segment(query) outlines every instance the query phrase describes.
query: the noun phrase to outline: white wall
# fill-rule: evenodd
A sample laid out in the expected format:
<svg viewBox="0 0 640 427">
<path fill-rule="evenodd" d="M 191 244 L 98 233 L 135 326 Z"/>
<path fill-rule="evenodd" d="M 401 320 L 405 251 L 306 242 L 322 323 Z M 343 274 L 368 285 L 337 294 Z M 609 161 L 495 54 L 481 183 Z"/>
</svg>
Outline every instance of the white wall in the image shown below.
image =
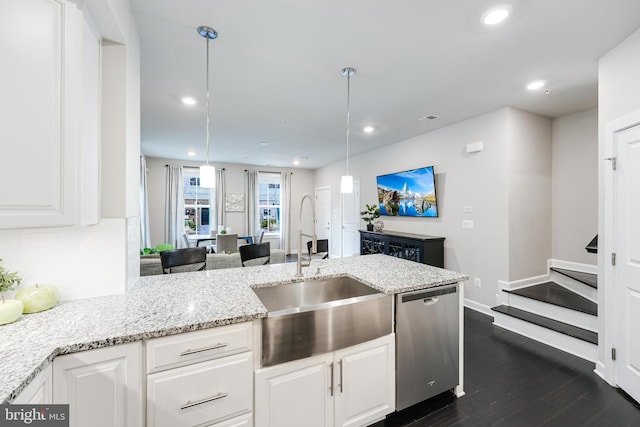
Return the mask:
<svg viewBox="0 0 640 427">
<path fill-rule="evenodd" d="M 166 183 L 165 164 L 179 164 L 185 166 L 200 166 L 201 162 L 177 160 L 161 158 L 147 157 L 149 218 L 151 239 L 151 245 L 155 246 L 164 242 L 164 223 L 165 189 Z M 234 233 L 243 234 L 247 232 L 246 215 L 247 174 L 245 170 L 257 168 L 252 165 L 215 163 L 216 168 L 225 167 L 226 189 L 227 193 L 245 193 L 245 212 L 226 212 L 226 227 L 231 227 Z M 289 242 L 292 253 L 297 250 L 297 222 L 299 214 L 299 203 L 303 194 L 310 191 L 313 195 L 314 183 L 314 175 L 313 171 L 302 169 L 290 169 L 263 167 L 259 167 L 260 171 L 277 172 L 289 171 L 293 173 L 292 178 L 291 199 L 292 205 L 291 222 L 289 232 Z M 311 229 L 310 215 L 305 215 L 304 227 L 307 231 Z M 272 248 L 279 248 L 279 240 L 266 238 Z"/>
<path fill-rule="evenodd" d="M 376 176 L 383 174 L 426 166 L 434 165 L 439 214 L 438 218 L 413 218 L 383 217 L 386 231 L 400 231 L 445 237 L 445 268 L 465 273 L 482 279 L 482 288 L 476 288 L 468 282 L 465 287 L 465 297 L 488 307 L 495 305 L 498 280 L 505 280 L 508 276 L 508 185 L 507 168 L 510 109 L 503 109 L 480 116 L 351 158 L 350 169 L 355 178 L 360 180 L 361 206 L 377 202 Z M 339 180 L 344 171 L 344 161 L 316 170 L 316 186 L 331 185 L 333 190 L 333 205 L 340 207 Z M 484 151 L 466 155 L 465 145 L 476 141 L 484 141 Z M 339 210 L 333 219 L 334 241 L 339 241 Z M 463 219 L 474 220 L 474 230 L 463 230 L 461 224 Z M 464 206 L 472 207 L 473 213 L 463 213 Z"/>
<path fill-rule="evenodd" d="M 508 196 L 509 244 L 509 281 L 540 275 L 546 273 L 547 260 L 551 257 L 551 152 L 552 145 L 551 136 L 551 119 L 515 109 L 509 109 L 509 119 Z"/>
<path fill-rule="evenodd" d="M 598 152 L 598 109 L 590 109 L 554 119 L 552 123 L 553 133 L 552 177 L 552 258 L 562 260 L 593 265 L 597 265 L 597 256 L 587 252 L 584 248 L 598 232 Z"/>
<path fill-rule="evenodd" d="M 605 128 L 609 122 L 634 112 L 640 111 L 640 30 L 638 30 L 602 57 L 599 62 L 598 155 L 598 222 L 599 244 L 598 258 L 599 278 L 598 299 L 599 329 L 604 338 L 599 340 L 599 359 L 595 369 L 609 381 L 613 383 L 613 364 L 608 356 L 611 348 L 614 343 L 612 335 L 615 325 L 613 310 L 611 284 L 605 281 L 604 267 L 613 248 L 606 247 L 605 216 L 607 212 L 605 204 L 606 191 L 604 175 L 605 168 L 611 168 L 610 162 L 602 160 L 607 157 L 605 133 Z"/>
</svg>

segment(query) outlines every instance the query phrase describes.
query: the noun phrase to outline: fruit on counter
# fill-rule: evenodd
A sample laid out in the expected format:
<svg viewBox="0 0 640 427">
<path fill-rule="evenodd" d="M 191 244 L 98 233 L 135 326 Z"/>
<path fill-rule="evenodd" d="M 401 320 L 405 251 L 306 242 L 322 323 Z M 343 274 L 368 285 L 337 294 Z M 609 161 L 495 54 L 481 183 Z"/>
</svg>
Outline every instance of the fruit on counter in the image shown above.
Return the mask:
<svg viewBox="0 0 640 427">
<path fill-rule="evenodd" d="M 48 286 L 39 286 L 37 283 L 35 286 L 22 289 L 16 293 L 15 298 L 23 303 L 24 307 L 23 313 L 26 314 L 35 313 L 50 309 L 56 305 L 57 301 L 57 296 L 55 288 Z"/>
<path fill-rule="evenodd" d="M 21 316 L 23 309 L 23 305 L 21 301 L 13 299 L 9 299 L 5 300 L 3 298 L 0 302 L 0 325 L 11 323 L 17 320 Z"/>
</svg>

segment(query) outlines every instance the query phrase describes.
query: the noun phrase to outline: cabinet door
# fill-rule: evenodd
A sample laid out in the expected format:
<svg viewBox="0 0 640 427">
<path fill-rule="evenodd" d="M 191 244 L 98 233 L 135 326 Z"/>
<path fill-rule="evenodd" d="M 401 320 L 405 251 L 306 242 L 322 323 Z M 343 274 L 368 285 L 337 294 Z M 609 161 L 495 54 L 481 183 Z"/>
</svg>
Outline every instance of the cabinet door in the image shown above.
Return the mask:
<svg viewBox="0 0 640 427">
<path fill-rule="evenodd" d="M 77 75 L 78 58 L 77 27 L 80 14 L 74 2 L 65 0 L 1 0 L 0 5 L 0 51 L 2 55 L 2 78 L 0 82 L 0 115 L 2 122 L 0 129 L 0 158 L 2 162 L 0 169 L 0 228 L 10 228 L 72 225 L 77 219 L 77 145 L 76 137 L 78 92 Z"/>
<path fill-rule="evenodd" d="M 366 425 L 383 417 L 395 410 L 395 342 L 394 333 L 384 337 L 359 345 L 335 352 L 334 363 L 336 367 L 335 374 L 336 389 L 335 400 L 335 426 L 357 426 Z"/>
<path fill-rule="evenodd" d="M 297 427 L 301 426 L 310 427 L 328 427 L 333 426 L 333 410 L 332 385 L 333 358 L 332 354 L 308 358 L 258 370 L 255 375 L 255 415 L 256 427 Z"/>
<path fill-rule="evenodd" d="M 143 379 L 141 343 L 137 342 L 70 354 L 58 357 L 53 362 L 54 393 L 53 398 L 54 403 L 69 403 L 70 427 L 90 426 L 94 427 L 109 426 L 120 427 L 141 426 L 143 422 L 143 414 L 142 383 Z"/>
<path fill-rule="evenodd" d="M 36 376 L 27 386 L 11 403 L 16 404 L 48 404 L 52 403 L 52 366 L 48 365 L 45 369 Z"/>
</svg>

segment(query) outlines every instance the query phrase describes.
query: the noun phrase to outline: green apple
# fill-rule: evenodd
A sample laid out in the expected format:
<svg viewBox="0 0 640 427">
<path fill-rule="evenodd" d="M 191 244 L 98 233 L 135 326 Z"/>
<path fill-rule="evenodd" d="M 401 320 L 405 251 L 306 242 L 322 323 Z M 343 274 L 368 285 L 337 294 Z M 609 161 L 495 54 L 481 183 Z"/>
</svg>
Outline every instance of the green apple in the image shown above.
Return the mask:
<svg viewBox="0 0 640 427">
<path fill-rule="evenodd" d="M 49 309 L 56 305 L 57 299 L 55 288 L 48 286 L 39 286 L 37 283 L 35 286 L 22 289 L 16 293 L 15 298 L 23 303 L 24 307 L 23 313 L 26 314 L 35 313 Z"/>
<path fill-rule="evenodd" d="M 17 320 L 21 316 L 23 309 L 23 304 L 21 301 L 13 299 L 6 300 L 0 300 L 0 325 L 11 323 Z"/>
</svg>

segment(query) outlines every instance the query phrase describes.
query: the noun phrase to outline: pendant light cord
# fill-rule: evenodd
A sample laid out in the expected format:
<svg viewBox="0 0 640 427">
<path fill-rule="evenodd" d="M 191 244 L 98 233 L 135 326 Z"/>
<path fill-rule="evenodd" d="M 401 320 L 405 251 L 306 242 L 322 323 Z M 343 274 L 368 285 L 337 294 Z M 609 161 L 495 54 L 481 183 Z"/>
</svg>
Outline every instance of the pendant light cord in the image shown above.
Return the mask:
<svg viewBox="0 0 640 427">
<path fill-rule="evenodd" d="M 206 37 L 206 165 L 209 165 L 209 148 L 210 126 L 210 122 L 209 99 L 210 95 L 209 88 L 209 41 L 210 41 L 209 37 Z"/>
<path fill-rule="evenodd" d="M 346 133 L 346 170 L 348 176 L 349 174 L 349 147 L 350 125 L 350 79 L 351 73 L 349 70 L 347 73 L 347 107 L 346 128 L 347 126 Z"/>
</svg>

